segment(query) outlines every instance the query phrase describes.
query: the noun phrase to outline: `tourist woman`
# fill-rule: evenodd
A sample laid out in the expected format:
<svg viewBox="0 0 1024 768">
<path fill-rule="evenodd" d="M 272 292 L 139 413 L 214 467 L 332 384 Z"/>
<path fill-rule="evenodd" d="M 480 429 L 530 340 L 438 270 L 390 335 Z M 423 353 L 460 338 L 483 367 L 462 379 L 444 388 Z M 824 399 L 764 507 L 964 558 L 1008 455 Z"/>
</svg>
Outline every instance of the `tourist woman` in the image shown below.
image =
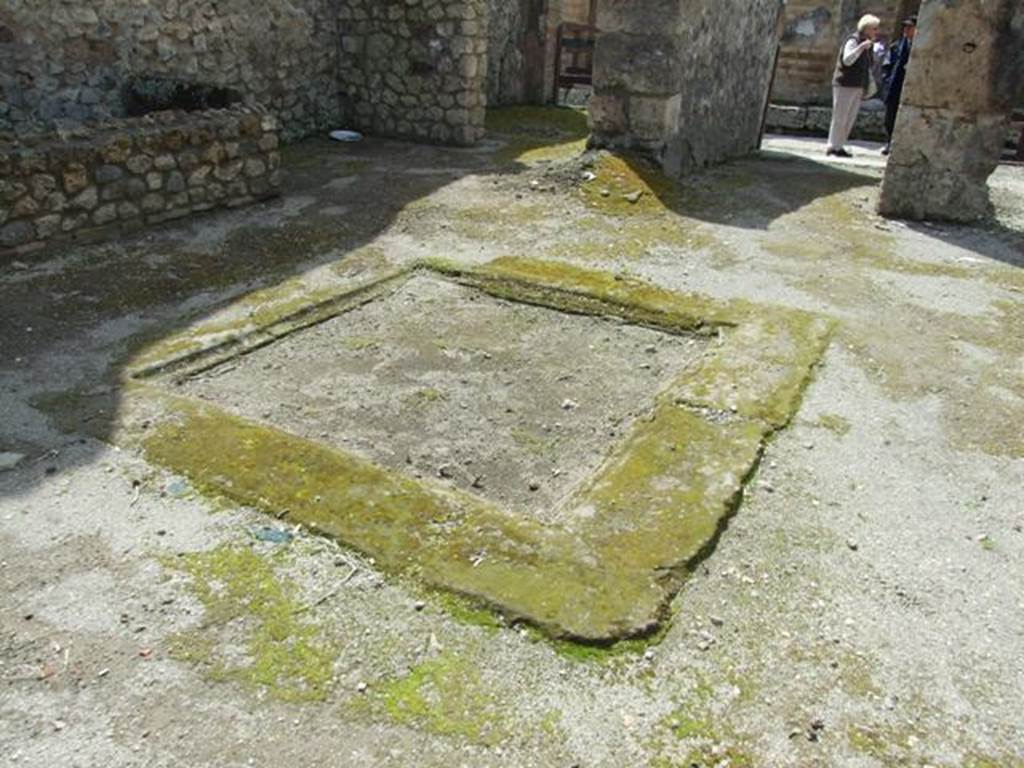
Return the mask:
<svg viewBox="0 0 1024 768">
<path fill-rule="evenodd" d="M 862 101 L 872 95 L 873 44 L 879 33 L 881 22 L 877 16 L 867 14 L 859 21 L 857 33 L 848 38 L 839 54 L 833 81 L 833 112 L 827 150 L 827 156 L 851 157 L 845 146 L 857 118 Z"/>
</svg>

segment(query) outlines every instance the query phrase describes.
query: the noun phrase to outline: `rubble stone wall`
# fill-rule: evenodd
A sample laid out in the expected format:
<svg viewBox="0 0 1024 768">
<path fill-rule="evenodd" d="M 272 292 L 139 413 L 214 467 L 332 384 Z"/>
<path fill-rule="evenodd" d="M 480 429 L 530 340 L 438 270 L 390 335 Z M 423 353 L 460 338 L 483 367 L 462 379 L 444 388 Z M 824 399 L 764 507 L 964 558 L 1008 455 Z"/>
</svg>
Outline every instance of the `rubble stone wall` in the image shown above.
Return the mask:
<svg viewBox="0 0 1024 768">
<path fill-rule="evenodd" d="M 338 30 L 336 0 L 270 0 L 256 4 L 249 0 L 5 0 L 0 6 L 0 130 L 28 131 L 49 128 L 56 122 L 76 123 L 123 116 L 122 89 L 131 76 L 168 77 L 239 91 L 247 103 L 267 107 L 278 115 L 288 140 L 336 126 L 340 116 L 337 89 Z"/>
<path fill-rule="evenodd" d="M 831 126 L 832 111 L 831 107 L 815 106 L 796 106 L 772 104 L 767 115 L 766 132 L 773 133 L 827 137 Z M 853 139 L 883 142 L 886 138 L 884 105 L 874 101 L 865 103 L 861 109 L 851 135 Z"/>
<path fill-rule="evenodd" d="M 595 57 L 595 87 L 590 106 L 594 145 L 636 149 L 654 156 L 671 173 L 683 173 L 753 151 L 758 143 L 778 42 L 783 0 L 724 0 L 714 3 L 696 3 L 689 0 L 658 0 L 640 4 L 629 0 L 602 0 L 598 7 L 598 26 L 601 30 Z"/>
<path fill-rule="evenodd" d="M 483 137 L 485 121 L 489 0 L 344 0 L 338 9 L 342 31 L 339 76 L 343 110 L 348 125 L 373 134 L 460 145 L 472 144 Z"/>
<path fill-rule="evenodd" d="M 94 240 L 216 208 L 238 206 L 277 195 L 280 186 L 279 123 L 274 115 L 245 106 L 199 113 L 164 112 L 140 118 L 118 119 L 102 124 L 80 126 L 65 135 L 44 134 L 0 140 L 0 262 L 59 240 Z"/>
</svg>

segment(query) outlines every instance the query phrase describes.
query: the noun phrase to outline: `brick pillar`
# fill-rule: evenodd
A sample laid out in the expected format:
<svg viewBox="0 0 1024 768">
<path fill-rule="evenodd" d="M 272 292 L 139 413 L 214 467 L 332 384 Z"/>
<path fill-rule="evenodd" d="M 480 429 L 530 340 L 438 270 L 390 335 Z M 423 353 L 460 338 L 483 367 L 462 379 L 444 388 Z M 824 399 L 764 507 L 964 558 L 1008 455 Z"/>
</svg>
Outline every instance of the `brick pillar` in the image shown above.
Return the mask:
<svg viewBox="0 0 1024 768">
<path fill-rule="evenodd" d="M 990 210 L 987 180 L 998 164 L 1008 132 L 1008 117 L 1021 90 L 1021 48 L 1024 43 L 1024 8 L 1019 0 L 962 0 L 954 4 L 943 0 L 925 0 L 895 133 L 893 150 L 882 188 L 879 209 L 883 215 L 902 218 L 968 221 L 984 217 Z"/>
</svg>

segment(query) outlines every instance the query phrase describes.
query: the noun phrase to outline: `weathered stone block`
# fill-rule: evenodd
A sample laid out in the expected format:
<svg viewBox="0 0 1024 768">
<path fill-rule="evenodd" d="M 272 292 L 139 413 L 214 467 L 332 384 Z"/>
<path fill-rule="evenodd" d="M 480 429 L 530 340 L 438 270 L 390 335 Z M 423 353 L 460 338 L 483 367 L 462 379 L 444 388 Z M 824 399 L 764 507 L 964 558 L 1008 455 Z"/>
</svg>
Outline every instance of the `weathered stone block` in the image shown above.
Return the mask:
<svg viewBox="0 0 1024 768">
<path fill-rule="evenodd" d="M 880 210 L 884 215 L 917 220 L 926 219 L 961 221 L 972 221 L 989 216 L 991 209 L 987 181 L 997 164 L 1005 142 L 1008 121 L 1004 115 L 982 115 L 939 108 L 926 110 L 908 104 L 901 109 L 894 148 L 883 183 L 880 198 Z"/>
<path fill-rule="evenodd" d="M 64 190 L 69 194 L 76 194 L 85 188 L 89 183 L 89 177 L 86 169 L 82 164 L 74 163 L 67 166 L 62 174 Z"/>
<path fill-rule="evenodd" d="M 141 175 L 149 171 L 153 164 L 152 158 L 146 155 L 140 154 L 133 156 L 126 161 L 126 167 L 130 173 Z"/>
<path fill-rule="evenodd" d="M 85 189 L 71 200 L 71 206 L 78 209 L 93 210 L 98 205 L 99 199 L 98 190 L 94 185 Z"/>
<path fill-rule="evenodd" d="M 34 225 L 27 221 L 15 221 L 0 228 L 0 246 L 7 248 L 14 248 L 30 242 L 35 238 L 36 233 Z"/>
<path fill-rule="evenodd" d="M 141 208 L 143 212 L 150 213 L 161 211 L 165 208 L 165 201 L 162 195 L 155 193 L 149 193 L 141 199 Z"/>
<path fill-rule="evenodd" d="M 57 214 L 51 214 L 37 218 L 35 222 L 36 232 L 36 238 L 42 241 L 48 240 L 59 232 L 61 223 L 61 216 Z"/>
<path fill-rule="evenodd" d="M 121 167 L 109 164 L 98 167 L 95 173 L 95 178 L 98 183 L 105 184 L 120 180 L 124 174 L 124 172 Z"/>
<path fill-rule="evenodd" d="M 600 82 L 602 92 L 621 90 L 639 94 L 676 94 L 681 89 L 683 75 L 678 64 L 681 57 L 680 47 L 684 41 L 664 34 L 651 34 L 640 36 L 611 33 L 603 35 L 595 51 L 594 73 L 595 81 Z"/>
<path fill-rule="evenodd" d="M 727 0 L 703 4 L 690 0 L 656 0 L 647 4 L 625 0 L 606 0 L 599 7 L 600 34 L 595 52 L 594 95 L 591 100 L 592 145 L 633 148 L 651 155 L 671 173 L 686 172 L 750 152 L 757 144 L 778 42 L 779 21 L 783 7 L 781 0 Z"/>
<path fill-rule="evenodd" d="M 95 225 L 102 226 L 118 219 L 118 212 L 116 204 L 110 203 L 97 208 L 92 215 L 92 220 Z"/>
</svg>

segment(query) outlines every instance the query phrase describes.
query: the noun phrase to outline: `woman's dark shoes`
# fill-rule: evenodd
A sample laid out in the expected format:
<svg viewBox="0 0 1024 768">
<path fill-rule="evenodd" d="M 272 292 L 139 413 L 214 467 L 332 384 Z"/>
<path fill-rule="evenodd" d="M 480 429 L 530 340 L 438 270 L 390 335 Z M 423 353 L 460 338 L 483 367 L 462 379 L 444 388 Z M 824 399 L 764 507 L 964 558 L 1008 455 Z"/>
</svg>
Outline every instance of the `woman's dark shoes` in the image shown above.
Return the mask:
<svg viewBox="0 0 1024 768">
<path fill-rule="evenodd" d="M 851 158 L 854 156 L 844 149 L 828 149 L 826 153 L 827 156 L 833 156 L 843 158 Z"/>
</svg>

